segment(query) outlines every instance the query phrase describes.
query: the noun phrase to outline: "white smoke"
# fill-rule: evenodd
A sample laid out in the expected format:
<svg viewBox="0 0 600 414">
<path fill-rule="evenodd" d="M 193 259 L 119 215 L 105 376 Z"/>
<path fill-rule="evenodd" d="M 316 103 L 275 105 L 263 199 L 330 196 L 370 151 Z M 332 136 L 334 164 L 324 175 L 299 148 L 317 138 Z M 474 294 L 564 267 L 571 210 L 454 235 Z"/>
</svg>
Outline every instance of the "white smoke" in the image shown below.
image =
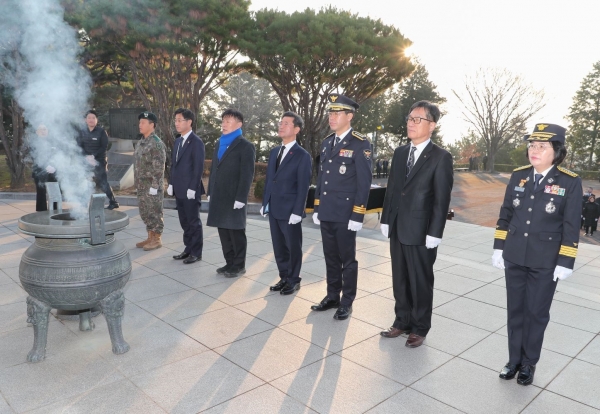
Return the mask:
<svg viewBox="0 0 600 414">
<path fill-rule="evenodd" d="M 15 98 L 24 111 L 24 116 L 30 128 L 26 131 L 26 140 L 32 158 L 40 167 L 53 166 L 56 170 L 56 175 L 65 199 L 80 217 L 85 213 L 93 190 L 93 184 L 90 180 L 92 172 L 76 141 L 78 131 L 83 125 L 83 116 L 88 108 L 91 80 L 88 72 L 78 63 L 79 46 L 76 31 L 64 21 L 64 11 L 57 0 L 4 0 L 0 20 L 0 82 L 10 88 Z M 49 133 L 47 139 L 37 137 L 35 130 L 41 125 L 47 126 Z"/>
</svg>

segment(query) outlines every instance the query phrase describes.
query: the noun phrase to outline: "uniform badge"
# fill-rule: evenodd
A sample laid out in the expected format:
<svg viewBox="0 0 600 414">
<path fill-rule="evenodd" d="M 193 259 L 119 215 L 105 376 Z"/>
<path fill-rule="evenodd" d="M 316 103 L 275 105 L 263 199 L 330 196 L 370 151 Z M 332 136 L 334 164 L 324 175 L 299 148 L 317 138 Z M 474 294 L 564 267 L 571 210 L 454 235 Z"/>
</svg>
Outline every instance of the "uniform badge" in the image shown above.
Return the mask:
<svg viewBox="0 0 600 414">
<path fill-rule="evenodd" d="M 556 211 L 556 207 L 553 202 L 553 198 L 551 198 L 551 201 L 547 203 L 545 209 L 547 213 L 551 214 L 555 212 Z"/>
<path fill-rule="evenodd" d="M 339 169 L 340 174 L 345 174 L 346 170 L 346 165 L 341 165 Z"/>
<path fill-rule="evenodd" d="M 513 189 L 516 191 L 523 192 L 525 191 L 525 188 L 517 186 Z"/>
<path fill-rule="evenodd" d="M 369 160 L 371 159 L 371 150 L 369 150 L 365 149 L 364 151 L 363 149 L 363 153 L 366 159 Z"/>
<path fill-rule="evenodd" d="M 554 185 L 550 186 L 545 186 L 544 192 L 547 193 L 557 195 L 564 196 L 566 191 L 564 188 L 561 188 L 557 185 Z"/>
<path fill-rule="evenodd" d="M 339 151 L 339 154 L 341 157 L 352 158 L 353 154 L 353 150 L 352 150 L 343 149 Z"/>
<path fill-rule="evenodd" d="M 552 178 L 550 178 L 546 181 L 551 184 L 552 183 L 554 182 L 554 179 Z"/>
<path fill-rule="evenodd" d="M 326 151 L 326 147 L 323 147 L 322 152 L 324 153 Z"/>
<path fill-rule="evenodd" d="M 527 179 L 521 179 L 519 185 L 519 187 L 524 187 L 525 183 L 528 181 L 528 177 Z"/>
<path fill-rule="evenodd" d="M 518 199 L 514 199 L 513 201 L 513 205 L 515 208 L 520 206 L 520 199 L 516 198 Z"/>
</svg>

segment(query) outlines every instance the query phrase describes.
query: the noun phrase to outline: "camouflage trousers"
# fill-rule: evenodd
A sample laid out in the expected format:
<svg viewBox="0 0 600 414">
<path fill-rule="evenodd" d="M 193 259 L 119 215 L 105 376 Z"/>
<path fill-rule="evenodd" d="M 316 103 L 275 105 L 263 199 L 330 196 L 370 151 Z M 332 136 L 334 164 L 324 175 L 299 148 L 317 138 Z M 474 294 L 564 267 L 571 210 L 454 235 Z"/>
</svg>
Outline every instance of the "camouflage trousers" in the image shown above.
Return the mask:
<svg viewBox="0 0 600 414">
<path fill-rule="evenodd" d="M 160 234 L 162 234 L 164 226 L 163 213 L 163 200 L 164 196 L 161 190 L 157 195 L 153 196 L 148 194 L 148 189 L 141 195 L 138 194 L 138 203 L 140 216 L 146 227 L 147 231 L 151 231 Z"/>
</svg>

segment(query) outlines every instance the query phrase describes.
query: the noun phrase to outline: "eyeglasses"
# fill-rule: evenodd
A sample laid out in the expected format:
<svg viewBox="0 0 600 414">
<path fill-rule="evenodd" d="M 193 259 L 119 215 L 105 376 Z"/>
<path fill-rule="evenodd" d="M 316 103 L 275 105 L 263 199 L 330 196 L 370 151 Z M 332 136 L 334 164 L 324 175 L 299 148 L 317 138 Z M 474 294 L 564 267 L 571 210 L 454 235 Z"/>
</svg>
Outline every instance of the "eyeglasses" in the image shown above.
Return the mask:
<svg viewBox="0 0 600 414">
<path fill-rule="evenodd" d="M 542 144 L 530 144 L 532 143 L 527 144 L 528 151 L 544 152 L 548 149 L 552 147 L 551 146 Z"/>
<path fill-rule="evenodd" d="M 292 126 L 293 126 L 293 121 L 292 123 L 288 122 L 279 122 L 278 125 L 281 126 L 287 127 Z"/>
<path fill-rule="evenodd" d="M 415 124 L 420 124 L 422 120 L 430 122 L 434 122 L 433 121 L 425 118 L 418 117 L 414 117 L 406 116 L 406 118 L 405 118 L 407 123 L 412 122 Z"/>
</svg>

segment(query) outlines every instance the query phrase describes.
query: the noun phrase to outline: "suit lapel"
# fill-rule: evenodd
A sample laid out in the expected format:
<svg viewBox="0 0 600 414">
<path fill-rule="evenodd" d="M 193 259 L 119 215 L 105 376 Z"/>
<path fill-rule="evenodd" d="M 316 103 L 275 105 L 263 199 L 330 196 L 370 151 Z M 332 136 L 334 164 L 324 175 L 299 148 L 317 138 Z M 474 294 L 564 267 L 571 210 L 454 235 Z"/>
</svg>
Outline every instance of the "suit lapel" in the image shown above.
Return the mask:
<svg viewBox="0 0 600 414">
<path fill-rule="evenodd" d="M 296 143 L 288 152 L 285 156 L 281 162 L 281 163 L 275 174 L 276 177 L 279 172 L 280 172 L 285 165 L 290 161 L 297 151 L 297 148 L 295 148 L 299 145 Z"/>
<path fill-rule="evenodd" d="M 411 170 L 409 175 L 405 181 L 405 185 L 415 176 L 423 165 L 427 162 L 430 157 L 430 153 L 433 148 L 433 144 L 431 141 L 425 148 L 419 157 L 417 161 Z M 410 146 L 407 147 L 410 149 Z"/>
<path fill-rule="evenodd" d="M 396 172 L 395 174 L 397 178 L 398 188 L 403 188 L 406 180 L 406 165 L 407 165 L 410 148 L 410 145 L 407 145 L 403 147 L 402 146 L 395 170 Z"/>
<path fill-rule="evenodd" d="M 242 136 L 240 134 L 240 137 L 238 137 L 235 139 L 234 140 L 226 150 L 222 157 L 219 161 L 219 164 L 228 156 L 235 146 L 237 146 L 241 140 Z"/>
<path fill-rule="evenodd" d="M 184 143 L 179 151 L 178 157 L 176 163 L 178 163 L 183 157 L 183 155 L 188 147 L 189 147 L 191 141 L 192 133 L 188 137 L 185 141 L 185 143 Z M 182 136 L 180 139 L 183 140 Z"/>
</svg>

